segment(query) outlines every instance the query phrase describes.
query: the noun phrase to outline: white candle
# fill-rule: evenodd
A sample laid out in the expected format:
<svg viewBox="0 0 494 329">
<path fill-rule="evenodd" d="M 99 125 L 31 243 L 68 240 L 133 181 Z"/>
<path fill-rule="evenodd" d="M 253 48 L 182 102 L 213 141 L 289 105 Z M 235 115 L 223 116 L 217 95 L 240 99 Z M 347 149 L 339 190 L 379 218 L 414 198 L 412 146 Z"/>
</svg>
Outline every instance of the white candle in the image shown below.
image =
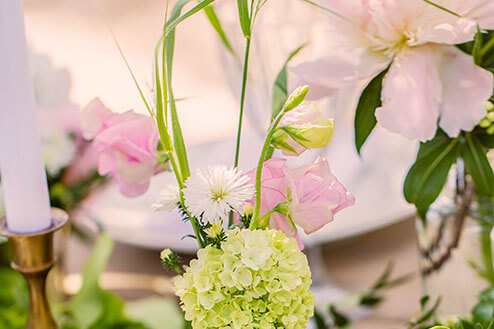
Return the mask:
<svg viewBox="0 0 494 329">
<path fill-rule="evenodd" d="M 0 167 L 8 227 L 10 231 L 20 233 L 36 232 L 48 228 L 51 224 L 49 196 L 41 149 L 40 136 L 35 117 L 34 92 L 28 64 L 28 55 L 25 36 L 23 12 L 21 0 L 0 0 Z"/>
</svg>

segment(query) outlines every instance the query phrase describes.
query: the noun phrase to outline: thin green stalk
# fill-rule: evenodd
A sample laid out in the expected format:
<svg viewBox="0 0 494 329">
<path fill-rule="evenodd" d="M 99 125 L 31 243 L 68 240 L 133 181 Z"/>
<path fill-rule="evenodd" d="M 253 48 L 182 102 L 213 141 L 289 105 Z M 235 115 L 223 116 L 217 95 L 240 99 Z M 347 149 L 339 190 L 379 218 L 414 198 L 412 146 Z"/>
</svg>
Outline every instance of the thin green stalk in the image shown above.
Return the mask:
<svg viewBox="0 0 494 329">
<path fill-rule="evenodd" d="M 434 2 L 429 0 L 422 0 L 425 2 L 435 7 L 444 11 L 457 17 L 462 17 L 462 16 Z"/>
<path fill-rule="evenodd" d="M 249 61 L 251 42 L 251 38 L 247 36 L 246 40 L 246 44 L 243 71 L 242 85 L 240 105 L 240 109 L 238 126 L 236 146 L 234 163 L 234 167 L 238 167 L 241 137 L 241 133 L 243 120 L 243 116 L 245 104 L 245 100 L 247 83 L 248 71 Z"/>
<path fill-rule="evenodd" d="M 285 112 L 284 108 L 278 115 L 272 124 L 270 128 L 264 143 L 258 163 L 256 171 L 255 194 L 255 202 L 253 218 L 249 228 L 252 230 L 256 229 L 259 225 L 260 220 L 259 215 L 260 215 L 261 193 L 261 178 L 263 167 L 264 162 L 274 133 Z"/>
<path fill-rule="evenodd" d="M 199 227 L 197 220 L 190 213 L 185 206 L 185 202 L 182 190 L 183 190 L 184 186 L 183 180 L 180 175 L 180 170 L 174 155 L 173 152 L 168 152 L 169 158 L 178 183 L 180 191 L 180 203 L 182 208 L 190 219 L 195 234 L 200 248 L 204 248 L 205 244 L 201 237 Z"/>
<path fill-rule="evenodd" d="M 272 214 L 276 212 L 276 210 L 277 209 L 273 208 L 265 214 L 259 219 L 259 223 L 258 225 L 262 228 L 266 227 L 269 223 L 269 219 Z"/>
<path fill-rule="evenodd" d="M 493 261 L 492 248 L 491 233 L 494 225 L 487 223 L 482 223 L 481 227 L 480 238 L 482 259 L 484 266 L 484 275 L 491 285 L 494 285 L 494 272 Z"/>
<path fill-rule="evenodd" d="M 493 37 L 485 44 L 480 53 L 481 57 L 482 57 L 487 54 L 487 52 L 491 50 L 494 46 L 494 37 Z"/>
</svg>

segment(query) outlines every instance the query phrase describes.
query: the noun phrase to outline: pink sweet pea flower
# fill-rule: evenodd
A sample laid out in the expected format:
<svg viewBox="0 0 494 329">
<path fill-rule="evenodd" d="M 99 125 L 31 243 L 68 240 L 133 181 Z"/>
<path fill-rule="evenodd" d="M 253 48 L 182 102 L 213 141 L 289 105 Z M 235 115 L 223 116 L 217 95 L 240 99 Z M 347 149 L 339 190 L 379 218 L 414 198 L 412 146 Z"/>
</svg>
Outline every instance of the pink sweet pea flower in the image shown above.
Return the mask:
<svg viewBox="0 0 494 329">
<path fill-rule="evenodd" d="M 273 158 L 264 162 L 261 178 L 261 197 L 260 216 L 262 216 L 282 202 L 286 202 L 286 193 L 288 185 L 284 171 L 286 159 L 278 158 Z M 300 248 L 303 249 L 303 245 L 298 235 L 297 231 L 292 229 L 285 215 L 279 213 L 275 213 L 270 216 L 270 228 L 281 230 L 288 236 L 295 238 Z M 251 178 L 251 183 L 255 184 L 256 168 L 246 174 Z M 253 206 L 255 203 L 255 198 L 249 201 Z"/>
<path fill-rule="evenodd" d="M 336 178 L 331 172 L 327 161 L 320 157 L 315 163 L 292 170 L 285 166 L 286 160 L 279 158 L 272 158 L 264 163 L 261 179 L 261 202 L 260 215 L 262 216 L 279 204 L 287 202 L 287 191 L 290 191 L 289 209 L 291 220 L 309 234 L 315 232 L 334 219 L 334 214 L 343 209 L 354 204 L 355 199 Z M 275 213 L 271 215 L 269 224 L 270 228 L 282 230 L 288 236 L 296 238 L 300 248 L 304 248 L 296 230 L 292 228 L 286 216 L 279 213 Z M 253 182 L 255 182 L 255 169 L 247 173 Z M 254 198 L 248 202 L 254 205 Z"/>
<path fill-rule="evenodd" d="M 99 101 L 95 101 L 83 111 L 83 132 L 85 137 L 94 137 L 93 142 L 98 153 L 98 170 L 100 175 L 110 174 L 116 181 L 122 194 L 129 197 L 136 197 L 146 192 L 149 186 L 149 179 L 160 170 L 155 154 L 158 146 L 159 136 L 153 121 L 150 117 L 130 111 L 120 114 L 113 113 L 105 108 Z"/>
<path fill-rule="evenodd" d="M 305 233 L 309 234 L 318 230 L 333 220 L 336 213 L 345 208 L 354 205 L 355 199 L 337 179 L 331 172 L 327 160 L 320 156 L 316 162 L 293 170 L 284 168 L 291 199 L 289 202 L 290 215 L 293 222 L 304 229 Z"/>
<path fill-rule="evenodd" d="M 292 70 L 299 78 L 298 84 L 307 84 L 318 93 L 308 97 L 320 97 L 363 79 L 372 78 L 389 66 L 389 70 L 383 80 L 382 107 L 376 110 L 376 118 L 384 128 L 409 138 L 424 141 L 434 138 L 438 125 L 451 137 L 455 137 L 462 131 L 471 131 L 485 115 L 484 103 L 491 97 L 494 86 L 493 74 L 474 64 L 474 59 L 453 45 L 473 40 L 478 26 L 482 29 L 494 29 L 494 0 L 434 0 L 437 4 L 457 13 L 458 17 L 421 0 L 321 0 L 320 3 L 336 13 L 330 19 L 331 39 L 328 54 L 317 60 L 301 64 Z"/>
</svg>

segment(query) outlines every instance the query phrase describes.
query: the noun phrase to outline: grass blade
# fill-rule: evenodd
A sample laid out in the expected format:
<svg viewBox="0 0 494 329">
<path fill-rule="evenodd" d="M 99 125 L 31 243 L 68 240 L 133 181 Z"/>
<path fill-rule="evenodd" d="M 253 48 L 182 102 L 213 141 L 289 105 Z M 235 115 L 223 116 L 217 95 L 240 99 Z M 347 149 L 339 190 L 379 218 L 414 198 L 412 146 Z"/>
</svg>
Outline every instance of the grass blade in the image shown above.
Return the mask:
<svg viewBox="0 0 494 329">
<path fill-rule="evenodd" d="M 208 6 L 204 8 L 204 11 L 210 23 L 222 41 L 227 50 L 235 57 L 237 57 L 237 56 L 219 19 L 216 13 L 216 12 L 212 6 Z"/>
<path fill-rule="evenodd" d="M 175 29 L 178 24 L 182 22 L 186 19 L 200 11 L 215 1 L 216 0 L 204 0 L 181 16 L 175 18 L 170 20 L 167 25 L 165 31 L 165 35 L 168 36 L 168 34 L 175 30 Z M 177 4 L 175 7 L 177 7 L 178 3 Z"/>
<path fill-rule="evenodd" d="M 241 28 L 243 33 L 246 38 L 250 38 L 251 34 L 251 21 L 248 6 L 248 0 L 237 0 L 237 2 L 239 17 Z"/>
</svg>

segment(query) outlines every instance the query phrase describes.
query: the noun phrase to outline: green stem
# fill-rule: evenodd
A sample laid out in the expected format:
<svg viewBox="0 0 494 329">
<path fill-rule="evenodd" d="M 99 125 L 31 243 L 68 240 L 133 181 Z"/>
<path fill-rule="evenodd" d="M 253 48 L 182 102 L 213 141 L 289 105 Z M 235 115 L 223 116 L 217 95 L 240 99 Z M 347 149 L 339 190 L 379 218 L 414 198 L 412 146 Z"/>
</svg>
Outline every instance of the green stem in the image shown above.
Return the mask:
<svg viewBox="0 0 494 329">
<path fill-rule="evenodd" d="M 259 227 L 263 228 L 268 226 L 269 224 L 269 219 L 272 214 L 276 212 L 277 211 L 273 208 L 265 214 L 259 219 Z"/>
<path fill-rule="evenodd" d="M 273 122 L 270 128 L 264 143 L 260 157 L 258 163 L 256 171 L 255 194 L 255 202 L 253 218 L 249 228 L 254 231 L 259 225 L 260 218 L 259 217 L 260 213 L 261 193 L 261 178 L 263 167 L 264 162 L 274 133 L 280 121 L 285 113 L 285 108 L 280 112 L 276 118 Z"/>
<path fill-rule="evenodd" d="M 448 13 L 457 17 L 462 17 L 462 16 L 454 12 L 453 11 L 446 8 L 430 0 L 422 0 L 425 2 L 431 5 Z"/>
<path fill-rule="evenodd" d="M 480 54 L 482 57 L 486 55 L 489 50 L 494 47 L 494 37 L 492 37 L 484 46 L 481 51 Z"/>
<path fill-rule="evenodd" d="M 494 285 L 494 272 L 493 261 L 492 248 L 491 233 L 493 228 L 493 224 L 482 223 L 481 227 L 480 240 L 481 246 L 482 260 L 484 264 L 484 273 L 485 277 L 491 285 Z"/>
<path fill-rule="evenodd" d="M 184 187 L 184 183 L 181 176 L 179 167 L 176 160 L 173 152 L 168 152 L 168 156 L 169 156 L 172 167 L 176 177 L 177 182 L 179 186 L 180 192 L 180 203 L 182 208 L 190 219 L 194 232 L 200 248 L 204 248 L 205 244 L 201 237 L 200 232 L 199 225 L 196 218 L 194 218 L 186 208 L 182 190 Z"/>
<path fill-rule="evenodd" d="M 246 40 L 246 44 L 244 61 L 243 72 L 242 85 L 240 105 L 240 109 L 238 126 L 236 146 L 234 163 L 234 167 L 238 167 L 241 136 L 244 109 L 245 105 L 245 101 L 247 82 L 248 70 L 250 51 L 251 42 L 251 38 L 247 36 Z"/>
</svg>

